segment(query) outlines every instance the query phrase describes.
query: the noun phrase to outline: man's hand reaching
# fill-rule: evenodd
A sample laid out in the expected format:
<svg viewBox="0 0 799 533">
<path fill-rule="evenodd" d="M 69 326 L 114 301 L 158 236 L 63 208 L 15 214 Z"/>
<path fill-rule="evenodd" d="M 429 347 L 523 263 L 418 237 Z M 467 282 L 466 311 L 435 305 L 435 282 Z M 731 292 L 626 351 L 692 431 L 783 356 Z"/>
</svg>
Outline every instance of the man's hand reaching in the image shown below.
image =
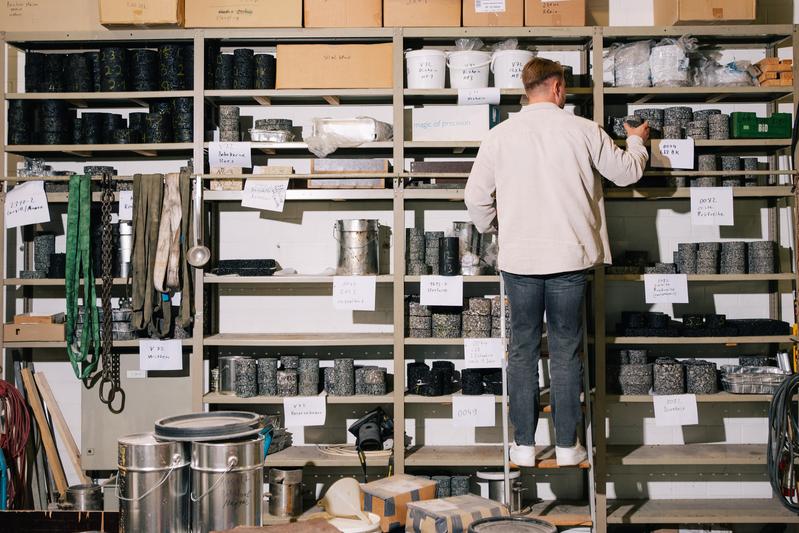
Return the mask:
<svg viewBox="0 0 799 533">
<path fill-rule="evenodd" d="M 632 135 L 639 136 L 645 144 L 648 141 L 650 133 L 650 129 L 648 121 L 644 121 L 640 126 L 636 127 L 630 126 L 626 121 L 623 125 L 628 137 Z"/>
</svg>

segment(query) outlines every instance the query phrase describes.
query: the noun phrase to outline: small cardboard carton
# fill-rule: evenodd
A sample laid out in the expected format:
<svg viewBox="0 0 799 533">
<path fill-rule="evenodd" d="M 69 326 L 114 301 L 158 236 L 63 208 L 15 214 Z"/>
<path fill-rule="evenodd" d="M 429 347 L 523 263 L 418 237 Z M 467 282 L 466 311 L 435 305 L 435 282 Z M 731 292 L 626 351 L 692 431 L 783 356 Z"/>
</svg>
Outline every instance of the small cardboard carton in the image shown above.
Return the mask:
<svg viewBox="0 0 799 533">
<path fill-rule="evenodd" d="M 704 24 L 713 23 L 753 23 L 757 16 L 757 0 L 654 0 L 654 20 L 656 25 Z"/>
<path fill-rule="evenodd" d="M 461 23 L 461 0 L 383 0 L 383 23 L 385 27 L 459 27 Z"/>
<path fill-rule="evenodd" d="M 519 27 L 524 25 L 524 0 L 463 0 L 462 5 L 463 27 L 485 27 L 489 26 L 510 27 Z"/>
<path fill-rule="evenodd" d="M 525 0 L 525 26 L 585 26 L 586 22 L 586 0 Z"/>
<path fill-rule="evenodd" d="M 393 45 L 389 43 L 383 44 L 359 44 L 337 45 L 320 44 L 277 45 L 277 64 L 276 89 L 308 89 L 312 88 L 325 89 L 356 88 L 391 88 L 393 84 L 393 77 L 392 61 Z"/>
<path fill-rule="evenodd" d="M 4 340 L 7 342 L 26 342 L 39 341 L 43 342 L 54 341 L 65 341 L 65 325 L 62 323 L 56 323 L 44 324 L 40 323 L 34 324 L 15 324 L 4 324 Z"/>
<path fill-rule="evenodd" d="M 104 25 L 131 25 L 154 26 L 182 26 L 184 17 L 184 0 L 138 0 L 134 2 L 127 0 L 99 0 L 100 22 Z"/>
<path fill-rule="evenodd" d="M 451 533 L 466 533 L 472 523 L 482 518 L 508 516 L 509 512 L 505 506 L 495 501 L 472 494 L 467 495 L 409 503 L 407 507 L 406 533 L 437 533 L 443 531 Z"/>
<path fill-rule="evenodd" d="M 367 512 L 375 513 L 379 516 L 382 531 L 386 532 L 405 525 L 408 503 L 433 499 L 436 492 L 436 482 L 430 479 L 407 475 L 396 475 L 361 485 L 361 491 L 362 509 Z"/>
<path fill-rule="evenodd" d="M 185 0 L 185 27 L 190 28 L 263 28 L 286 27 L 302 27 L 303 6 L 301 0 L 248 0 L 244 3 L 240 0 Z"/>
<path fill-rule="evenodd" d="M 383 22 L 382 0 L 304 0 L 304 27 L 381 27 Z"/>
<path fill-rule="evenodd" d="M 39 0 L 35 1 L 25 0 L 6 0 L 3 4 L 4 9 L 0 10 L 0 32 L 84 32 L 107 31 L 100 23 L 98 0 Z"/>
</svg>

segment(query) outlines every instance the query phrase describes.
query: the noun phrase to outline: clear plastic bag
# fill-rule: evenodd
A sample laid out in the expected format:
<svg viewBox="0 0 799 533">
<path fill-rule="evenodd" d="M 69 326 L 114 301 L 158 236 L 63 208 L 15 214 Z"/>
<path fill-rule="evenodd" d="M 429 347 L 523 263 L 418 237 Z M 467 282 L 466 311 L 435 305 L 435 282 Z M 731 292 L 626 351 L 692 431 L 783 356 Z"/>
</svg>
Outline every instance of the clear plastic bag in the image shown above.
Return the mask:
<svg viewBox="0 0 799 533">
<path fill-rule="evenodd" d="M 308 137 L 304 139 L 310 151 L 318 157 L 323 158 L 340 148 L 347 147 L 355 147 L 367 142 L 386 141 L 393 139 L 393 130 L 390 124 L 368 117 L 357 117 L 353 119 L 337 119 L 315 118 L 313 125 L 313 133 Z"/>
<path fill-rule="evenodd" d="M 696 39 L 684 35 L 679 40 L 669 39 L 663 39 L 652 48 L 650 55 L 650 67 L 653 86 L 677 87 L 690 85 L 690 66 L 689 55 L 698 48 Z"/>
<path fill-rule="evenodd" d="M 725 86 L 751 86 L 755 85 L 755 79 L 748 70 L 751 65 L 750 61 L 734 61 L 723 65 L 718 61 L 722 55 L 717 51 L 700 54 L 697 58 L 693 70 L 694 80 L 694 84 L 698 86 L 714 87 Z"/>
<path fill-rule="evenodd" d="M 648 40 L 646 41 L 639 41 L 619 46 L 615 51 L 614 69 L 615 85 L 619 87 L 646 87 L 651 86 L 650 52 L 652 41 Z"/>
<path fill-rule="evenodd" d="M 603 51 L 603 84 L 606 86 L 615 86 L 615 53 L 620 45 L 615 43 L 607 49 Z"/>
<path fill-rule="evenodd" d="M 518 43 L 518 39 L 512 38 L 494 44 L 489 47 L 490 51 L 494 52 L 498 51 L 509 50 L 515 50 L 519 49 Z"/>
<path fill-rule="evenodd" d="M 462 38 L 455 41 L 455 51 L 479 51 L 484 48 L 484 44 L 482 40 L 478 38 Z"/>
</svg>

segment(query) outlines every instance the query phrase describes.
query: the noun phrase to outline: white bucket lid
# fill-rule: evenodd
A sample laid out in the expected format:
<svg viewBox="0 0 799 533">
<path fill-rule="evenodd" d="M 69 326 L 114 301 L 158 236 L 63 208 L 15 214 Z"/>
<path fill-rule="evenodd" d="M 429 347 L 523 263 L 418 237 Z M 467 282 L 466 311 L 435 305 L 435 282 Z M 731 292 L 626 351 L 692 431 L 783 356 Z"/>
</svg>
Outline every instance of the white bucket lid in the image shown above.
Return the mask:
<svg viewBox="0 0 799 533">
<path fill-rule="evenodd" d="M 436 56 L 443 57 L 447 54 L 442 50 L 423 48 L 424 49 L 412 50 L 405 52 L 406 57 L 413 57 Z"/>
<path fill-rule="evenodd" d="M 504 480 L 504 472 L 501 471 L 497 472 L 482 472 L 478 471 L 476 474 L 477 478 L 488 481 L 495 481 Z M 509 473 L 509 479 L 515 479 L 520 477 L 520 470 L 511 470 Z"/>
</svg>

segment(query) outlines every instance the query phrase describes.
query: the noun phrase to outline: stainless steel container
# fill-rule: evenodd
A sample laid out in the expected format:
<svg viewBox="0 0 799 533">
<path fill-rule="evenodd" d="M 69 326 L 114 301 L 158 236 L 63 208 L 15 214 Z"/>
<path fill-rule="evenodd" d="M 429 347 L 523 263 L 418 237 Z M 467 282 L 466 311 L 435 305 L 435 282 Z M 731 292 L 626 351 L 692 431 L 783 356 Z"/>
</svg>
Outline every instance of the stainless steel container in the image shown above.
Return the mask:
<svg viewBox="0 0 799 533">
<path fill-rule="evenodd" d="M 488 498 L 490 499 L 509 506 L 511 513 L 520 511 L 522 507 L 522 494 L 524 490 L 520 481 L 518 481 L 521 471 L 515 470 L 510 472 L 509 477 L 511 485 L 511 502 L 507 503 L 505 495 L 505 483 L 504 472 L 476 472 L 476 484 L 487 484 L 488 488 Z M 479 489 L 476 493 L 480 494 Z"/>
<path fill-rule="evenodd" d="M 378 257 L 379 253 L 379 220 L 355 219 L 353 220 L 338 220 L 335 225 L 335 237 L 338 243 L 337 275 L 377 275 L 379 271 Z"/>
<path fill-rule="evenodd" d="M 101 486 L 94 484 L 82 484 L 68 487 L 66 491 L 66 501 L 70 509 L 77 511 L 103 511 L 103 495 Z"/>
<path fill-rule="evenodd" d="M 119 246 L 117 251 L 120 268 L 119 274 L 121 278 L 128 277 L 131 273 L 131 268 L 133 241 L 133 226 L 132 221 L 119 221 Z"/>
<path fill-rule="evenodd" d="M 460 249 L 461 259 L 467 253 L 471 253 L 476 255 L 480 255 L 480 234 L 473 223 L 469 222 L 453 222 L 453 236 L 458 237 L 460 242 Z"/>
<path fill-rule="evenodd" d="M 152 433 L 145 433 L 122 437 L 118 442 L 118 491 L 120 515 L 120 533 L 166 532 L 185 533 L 190 532 L 189 467 L 189 443 L 156 440 Z"/>
<path fill-rule="evenodd" d="M 266 496 L 269 503 L 268 507 L 270 516 L 285 518 L 299 516 L 302 512 L 302 500 L 301 496 L 302 476 L 302 469 L 287 469 L 271 468 L 269 472 L 269 491 Z"/>
<path fill-rule="evenodd" d="M 192 442 L 191 474 L 192 478 L 192 533 L 209 533 L 210 531 L 231 529 L 239 525 L 260 526 L 262 522 L 264 437 L 259 435 L 256 439 L 220 443 L 206 442 Z"/>
<path fill-rule="evenodd" d="M 219 357 L 219 393 L 227 395 L 235 395 L 236 375 L 236 370 L 238 365 L 243 363 L 251 358 L 243 356 L 225 356 L 223 357 Z"/>
</svg>

